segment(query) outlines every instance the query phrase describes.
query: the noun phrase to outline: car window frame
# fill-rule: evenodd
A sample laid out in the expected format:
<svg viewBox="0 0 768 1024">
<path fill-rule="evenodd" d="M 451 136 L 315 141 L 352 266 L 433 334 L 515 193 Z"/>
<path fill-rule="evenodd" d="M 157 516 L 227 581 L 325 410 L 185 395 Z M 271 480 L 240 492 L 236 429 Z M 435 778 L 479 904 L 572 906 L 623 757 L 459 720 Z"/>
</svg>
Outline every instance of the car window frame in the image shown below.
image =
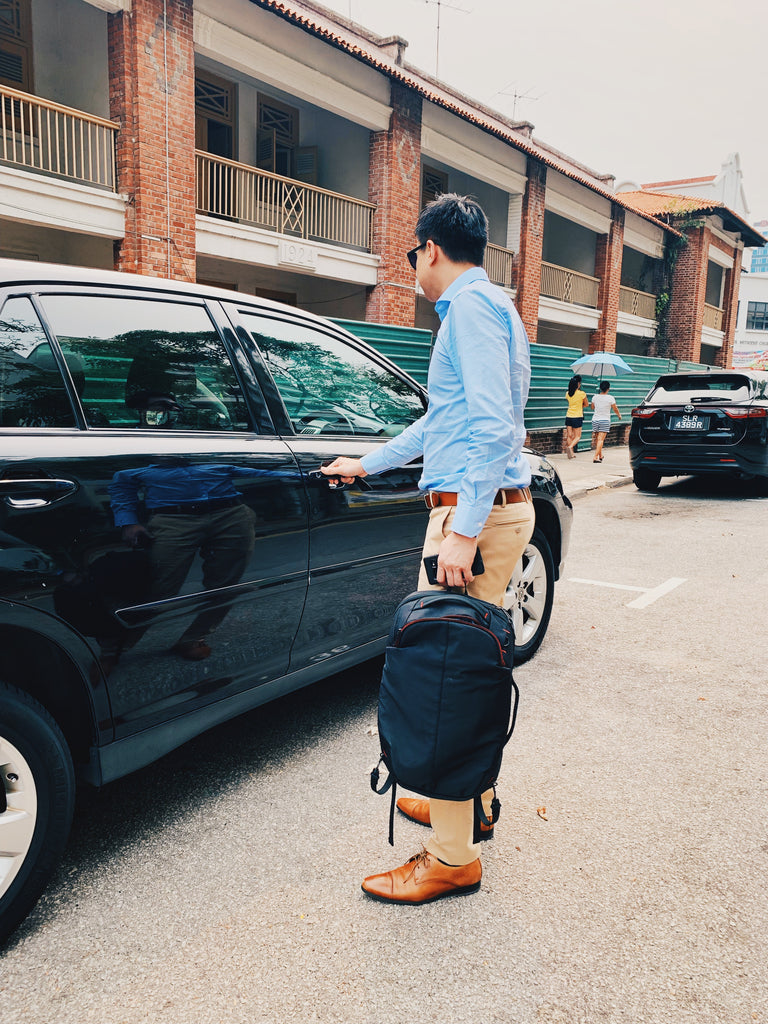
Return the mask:
<svg viewBox="0 0 768 1024">
<path fill-rule="evenodd" d="M 27 286 L 17 286 L 0 288 L 0 316 L 8 301 L 19 298 L 29 300 L 42 328 L 60 373 L 73 414 L 74 423 L 68 426 L 52 425 L 29 427 L 0 427 L 2 431 L 14 431 L 44 433 L 52 431 L 63 434 L 79 432 L 85 428 L 84 413 L 79 401 L 71 375 L 57 340 L 52 334 L 47 320 L 35 299 L 37 289 Z"/>
<path fill-rule="evenodd" d="M 8 299 L 22 297 L 30 299 L 50 345 L 62 376 L 75 417 L 75 427 L 47 427 L 26 429 L 87 432 L 96 435 L 125 434 L 126 427 L 98 427 L 88 424 L 84 408 L 76 389 L 57 335 L 45 312 L 44 304 L 46 296 L 61 295 L 83 297 L 116 298 L 198 306 L 206 312 L 223 347 L 241 391 L 251 422 L 250 428 L 225 431 L 196 428 L 180 430 L 136 426 L 131 428 L 129 433 L 154 436 L 205 435 L 240 437 L 275 437 L 279 436 L 262 390 L 247 352 L 239 341 L 223 311 L 220 298 L 199 293 L 126 287 L 57 281 L 53 282 L 30 282 L 24 285 L 0 289 L 0 310 Z"/>
<path fill-rule="evenodd" d="M 261 351 L 245 322 L 239 316 L 241 310 L 260 316 L 314 331 L 346 345 L 410 387 L 421 402 L 423 413 L 427 410 L 427 395 L 424 388 L 394 363 L 357 337 L 334 324 L 301 316 L 300 311 L 296 316 L 280 308 L 234 300 L 221 302 L 253 364 L 280 436 L 292 438 L 300 437 L 291 420 L 281 394 Z M 373 436 L 341 432 L 332 434 L 333 438 L 385 442 L 392 439 Z"/>
</svg>

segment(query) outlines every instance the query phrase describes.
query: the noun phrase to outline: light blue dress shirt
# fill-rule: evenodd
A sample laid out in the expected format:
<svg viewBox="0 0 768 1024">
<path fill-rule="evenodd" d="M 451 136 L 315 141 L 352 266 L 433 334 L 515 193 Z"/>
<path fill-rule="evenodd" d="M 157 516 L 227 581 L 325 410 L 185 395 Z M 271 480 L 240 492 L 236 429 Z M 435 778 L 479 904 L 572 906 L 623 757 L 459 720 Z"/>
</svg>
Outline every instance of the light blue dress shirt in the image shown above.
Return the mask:
<svg viewBox="0 0 768 1024">
<path fill-rule="evenodd" d="M 454 532 L 475 538 L 482 530 L 499 488 L 527 487 L 531 480 L 530 466 L 521 451 L 526 435 L 523 416 L 530 383 L 530 354 L 527 335 L 516 309 L 503 291 L 491 284 L 484 270 L 478 266 L 462 273 L 437 300 L 436 307 L 441 323 L 430 362 L 428 378 L 429 405 L 426 414 L 386 444 L 363 457 L 362 464 L 367 473 L 374 474 L 402 466 L 423 455 L 424 467 L 419 486 L 422 490 L 458 492 L 458 501 L 452 526 Z"/>
</svg>

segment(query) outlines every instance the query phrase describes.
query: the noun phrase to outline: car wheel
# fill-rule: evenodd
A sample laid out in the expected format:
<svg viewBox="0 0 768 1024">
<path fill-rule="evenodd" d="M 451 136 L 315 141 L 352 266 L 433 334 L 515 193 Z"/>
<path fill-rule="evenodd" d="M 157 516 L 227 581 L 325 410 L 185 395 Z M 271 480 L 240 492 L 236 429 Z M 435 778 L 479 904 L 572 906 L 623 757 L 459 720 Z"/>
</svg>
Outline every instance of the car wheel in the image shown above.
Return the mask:
<svg viewBox="0 0 768 1024">
<path fill-rule="evenodd" d="M 553 604 L 555 571 L 551 549 L 546 537 L 539 529 L 535 529 L 531 539 L 515 569 L 504 598 L 504 606 L 511 614 L 515 635 L 515 664 L 520 664 L 529 660 L 539 648 L 547 631 Z"/>
<path fill-rule="evenodd" d="M 0 855 L 0 941 L 4 940 L 26 915 L 38 898 L 58 863 L 69 835 L 75 800 L 75 784 L 72 760 L 66 740 L 54 719 L 40 704 L 23 691 L 0 683 Z"/>
<path fill-rule="evenodd" d="M 657 489 L 661 480 L 661 475 L 652 471 L 644 469 L 635 469 L 633 472 L 633 482 L 639 490 L 646 491 L 653 491 Z"/>
</svg>

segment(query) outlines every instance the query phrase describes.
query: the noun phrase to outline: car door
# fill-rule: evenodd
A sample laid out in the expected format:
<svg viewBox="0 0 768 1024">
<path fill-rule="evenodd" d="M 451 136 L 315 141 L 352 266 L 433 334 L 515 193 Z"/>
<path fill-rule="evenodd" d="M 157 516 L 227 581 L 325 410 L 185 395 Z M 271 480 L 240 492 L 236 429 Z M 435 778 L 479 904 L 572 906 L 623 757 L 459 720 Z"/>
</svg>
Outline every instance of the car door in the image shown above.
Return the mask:
<svg viewBox="0 0 768 1024">
<path fill-rule="evenodd" d="M 425 412 L 425 395 L 376 353 L 326 322 L 240 304 L 227 309 L 249 349 L 278 428 L 295 456 L 306 484 L 310 510 L 310 579 L 306 605 L 290 662 L 293 669 L 328 659 L 365 644 L 373 645 L 388 633 L 393 612 L 399 601 L 416 587 L 427 512 L 417 487 L 422 468 L 420 461 L 342 489 L 331 489 L 326 478 L 317 476 L 318 467 L 339 455 L 358 457 L 400 432 Z"/>
<path fill-rule="evenodd" d="M 195 297 L 110 291 L 43 289 L 35 297 L 9 298 L 0 315 L 6 350 L 21 347 L 29 384 L 6 402 L 3 423 L 9 427 L 0 459 L 1 531 L 42 558 L 42 569 L 13 578 L 24 599 L 60 616 L 88 639 L 98 657 L 111 702 L 116 737 L 127 735 L 285 674 L 306 595 L 308 555 L 307 505 L 300 472 L 290 448 L 276 435 L 248 361 L 216 325 L 217 307 Z"/>
</svg>

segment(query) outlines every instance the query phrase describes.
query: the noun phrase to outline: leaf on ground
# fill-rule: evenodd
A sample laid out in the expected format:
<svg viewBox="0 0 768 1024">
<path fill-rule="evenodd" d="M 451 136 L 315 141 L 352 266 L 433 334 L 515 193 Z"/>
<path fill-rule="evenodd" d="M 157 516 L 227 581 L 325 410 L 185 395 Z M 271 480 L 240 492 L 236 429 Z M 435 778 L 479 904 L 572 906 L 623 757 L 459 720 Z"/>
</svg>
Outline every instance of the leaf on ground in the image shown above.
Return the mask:
<svg viewBox="0 0 768 1024">
<path fill-rule="evenodd" d="M 549 821 L 548 820 L 546 812 L 546 806 L 541 807 L 537 808 L 537 815 L 545 821 Z"/>
</svg>

